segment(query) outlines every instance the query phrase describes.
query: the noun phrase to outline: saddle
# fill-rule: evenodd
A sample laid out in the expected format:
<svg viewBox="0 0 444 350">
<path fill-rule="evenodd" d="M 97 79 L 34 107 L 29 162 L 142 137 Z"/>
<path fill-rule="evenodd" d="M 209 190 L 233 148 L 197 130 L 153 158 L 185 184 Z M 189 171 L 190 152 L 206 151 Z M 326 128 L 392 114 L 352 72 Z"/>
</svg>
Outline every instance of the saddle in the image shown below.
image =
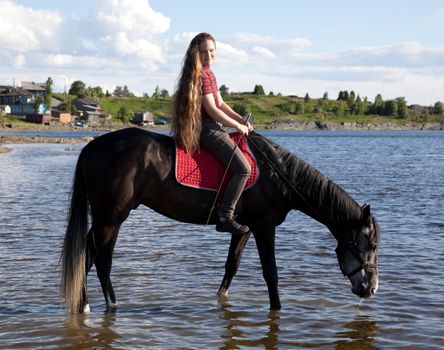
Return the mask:
<svg viewBox="0 0 444 350">
<path fill-rule="evenodd" d="M 176 152 L 175 173 L 177 181 L 182 185 L 194 188 L 214 191 L 218 191 L 222 181 L 224 174 L 226 170 L 226 166 L 221 162 L 211 153 L 203 149 L 197 150 L 190 154 L 186 153 L 184 149 L 176 145 Z M 253 186 L 259 177 L 259 169 L 255 159 L 244 137 L 239 133 L 231 133 L 230 137 L 235 144 L 241 139 L 238 146 L 241 150 L 250 164 L 251 168 L 251 173 L 244 189 L 245 190 Z M 232 172 L 228 170 L 221 188 L 223 190 L 231 176 Z"/>
</svg>

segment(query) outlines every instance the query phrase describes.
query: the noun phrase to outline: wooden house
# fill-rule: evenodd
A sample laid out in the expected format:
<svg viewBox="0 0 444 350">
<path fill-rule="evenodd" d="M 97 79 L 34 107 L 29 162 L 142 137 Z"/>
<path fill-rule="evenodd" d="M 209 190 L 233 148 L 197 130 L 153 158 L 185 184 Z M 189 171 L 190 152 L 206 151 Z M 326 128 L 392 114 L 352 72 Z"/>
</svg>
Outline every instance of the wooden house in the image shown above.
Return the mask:
<svg viewBox="0 0 444 350">
<path fill-rule="evenodd" d="M 69 101 L 76 109 L 79 113 L 81 118 L 88 122 L 90 124 L 94 124 L 99 121 L 103 114 L 103 110 L 100 104 L 96 101 L 92 99 L 88 98 L 80 98 Z"/>
<path fill-rule="evenodd" d="M 133 122 L 138 125 L 147 125 L 151 126 L 154 125 L 154 115 L 150 112 L 146 111 L 148 112 L 135 112 L 133 116 Z"/>
<path fill-rule="evenodd" d="M 63 124 L 68 124 L 73 122 L 74 120 L 73 116 L 68 112 L 55 111 L 55 110 L 50 112 L 53 119 L 54 120 L 58 121 Z"/>
<path fill-rule="evenodd" d="M 26 114 L 26 121 L 39 124 L 43 124 L 48 125 L 51 123 L 52 119 L 51 115 L 49 114 L 42 114 L 34 113 L 32 114 Z"/>
<path fill-rule="evenodd" d="M 23 86 L 21 87 L 10 87 L 12 86 L 3 87 L 0 93 L 0 105 L 9 105 L 11 109 L 10 114 L 17 115 L 23 115 L 37 113 L 42 114 L 47 112 L 45 105 L 41 102 L 37 107 L 35 102 L 37 98 L 43 99 L 46 92 L 44 83 L 38 83 L 22 82 Z M 30 91 L 26 88 L 32 89 Z"/>
</svg>

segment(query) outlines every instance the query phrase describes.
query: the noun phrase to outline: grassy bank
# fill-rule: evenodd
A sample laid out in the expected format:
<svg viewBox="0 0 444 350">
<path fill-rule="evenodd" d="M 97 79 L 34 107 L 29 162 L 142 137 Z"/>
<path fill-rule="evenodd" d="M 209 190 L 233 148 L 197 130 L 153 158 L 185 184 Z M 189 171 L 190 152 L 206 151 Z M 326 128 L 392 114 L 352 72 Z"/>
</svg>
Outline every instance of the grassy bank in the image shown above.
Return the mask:
<svg viewBox="0 0 444 350">
<path fill-rule="evenodd" d="M 237 111 L 244 115 L 251 112 L 253 116 L 253 122 L 256 127 L 279 127 L 283 125 L 297 125 L 301 128 L 308 125 L 311 129 L 314 122 L 316 126 L 329 125 L 340 125 L 345 128 L 349 125 L 360 126 L 364 128 L 369 125 L 379 128 L 394 128 L 403 126 L 407 128 L 419 128 L 423 125 L 434 125 L 435 129 L 444 124 L 444 116 L 433 112 L 432 107 L 416 106 L 405 107 L 405 111 L 402 117 L 398 115 L 378 115 L 369 113 L 372 109 L 372 103 L 365 101 L 342 101 L 323 99 L 306 99 L 293 96 L 267 95 L 256 95 L 249 93 L 224 95 L 224 100 Z M 149 97 L 103 97 L 98 100 L 103 109 L 103 114 L 109 118 L 104 126 L 111 129 L 123 127 L 129 125 L 124 123 L 125 119 L 130 120 L 134 112 L 152 112 L 154 116 L 163 118 L 170 122 L 172 102 L 171 97 L 157 99 Z M 0 116 L 0 127 L 7 125 L 16 128 L 38 128 L 38 126 L 26 122 L 23 117 L 5 116 Z M 122 118 L 123 113 L 126 117 Z"/>
</svg>

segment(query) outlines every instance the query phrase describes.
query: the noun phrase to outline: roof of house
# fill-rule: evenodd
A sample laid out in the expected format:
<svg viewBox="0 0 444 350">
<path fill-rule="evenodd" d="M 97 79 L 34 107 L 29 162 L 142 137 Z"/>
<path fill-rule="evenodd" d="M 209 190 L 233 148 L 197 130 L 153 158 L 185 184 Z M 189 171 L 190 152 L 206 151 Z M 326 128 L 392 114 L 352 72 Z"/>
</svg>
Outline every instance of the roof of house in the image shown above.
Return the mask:
<svg viewBox="0 0 444 350">
<path fill-rule="evenodd" d="M 20 87 L 7 87 L 9 88 L 0 92 L 0 95 L 5 96 L 18 96 L 16 95 L 25 96 L 30 96 L 34 95 L 29 91 Z"/>
<path fill-rule="evenodd" d="M 31 82 L 21 81 L 21 87 L 24 89 L 31 91 L 46 91 L 46 83 L 39 83 Z"/>
<path fill-rule="evenodd" d="M 99 104 L 96 100 L 89 98 L 78 98 L 71 101 L 73 102 L 77 102 L 82 104 L 85 105 L 99 106 Z"/>
</svg>

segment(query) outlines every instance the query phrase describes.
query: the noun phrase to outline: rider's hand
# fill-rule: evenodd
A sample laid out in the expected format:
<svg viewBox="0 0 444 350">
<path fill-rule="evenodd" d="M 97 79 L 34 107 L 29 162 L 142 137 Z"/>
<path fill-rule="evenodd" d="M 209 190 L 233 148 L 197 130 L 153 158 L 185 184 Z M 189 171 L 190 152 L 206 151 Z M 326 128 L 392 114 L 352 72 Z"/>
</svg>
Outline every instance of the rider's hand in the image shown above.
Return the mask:
<svg viewBox="0 0 444 350">
<path fill-rule="evenodd" d="M 246 126 L 248 127 L 249 132 L 253 131 L 253 126 L 250 122 L 246 122 Z"/>
<path fill-rule="evenodd" d="M 248 135 L 249 131 L 249 127 L 247 125 L 239 124 L 237 128 L 238 131 L 243 135 Z"/>
</svg>

